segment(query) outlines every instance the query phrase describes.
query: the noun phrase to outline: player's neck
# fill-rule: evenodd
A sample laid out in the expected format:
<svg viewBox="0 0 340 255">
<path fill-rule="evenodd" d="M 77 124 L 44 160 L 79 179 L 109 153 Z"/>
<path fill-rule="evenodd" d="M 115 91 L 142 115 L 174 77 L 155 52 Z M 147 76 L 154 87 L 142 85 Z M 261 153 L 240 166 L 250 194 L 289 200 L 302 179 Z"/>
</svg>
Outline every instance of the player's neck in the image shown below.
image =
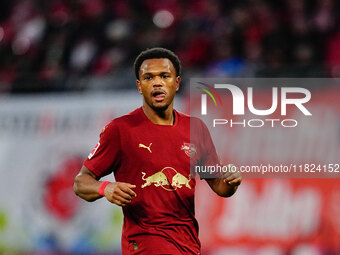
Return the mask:
<svg viewBox="0 0 340 255">
<path fill-rule="evenodd" d="M 156 111 L 149 106 L 150 105 L 143 104 L 142 108 L 144 112 L 144 113 L 149 120 L 155 124 L 162 125 L 173 125 L 174 123 L 173 104 L 169 105 L 169 107 L 164 111 Z"/>
</svg>

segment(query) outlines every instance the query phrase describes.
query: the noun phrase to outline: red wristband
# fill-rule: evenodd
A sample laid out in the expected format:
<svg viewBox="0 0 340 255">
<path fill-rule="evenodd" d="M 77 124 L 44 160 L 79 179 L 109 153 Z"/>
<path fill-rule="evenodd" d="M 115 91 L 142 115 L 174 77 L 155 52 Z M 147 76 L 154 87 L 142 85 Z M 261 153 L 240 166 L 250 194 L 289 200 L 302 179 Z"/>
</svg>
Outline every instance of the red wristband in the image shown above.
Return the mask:
<svg viewBox="0 0 340 255">
<path fill-rule="evenodd" d="M 98 192 L 101 196 L 104 196 L 104 191 L 106 186 L 110 183 L 112 183 L 108 181 L 104 181 L 101 185 Z"/>
</svg>

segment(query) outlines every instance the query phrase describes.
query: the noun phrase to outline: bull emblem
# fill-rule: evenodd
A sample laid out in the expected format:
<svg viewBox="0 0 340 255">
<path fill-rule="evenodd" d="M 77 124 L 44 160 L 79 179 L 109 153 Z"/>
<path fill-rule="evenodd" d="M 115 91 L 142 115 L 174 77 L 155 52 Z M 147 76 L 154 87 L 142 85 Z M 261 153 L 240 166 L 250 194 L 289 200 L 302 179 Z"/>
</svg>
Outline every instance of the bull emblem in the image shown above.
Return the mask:
<svg viewBox="0 0 340 255">
<path fill-rule="evenodd" d="M 142 172 L 142 179 L 146 182 L 141 186 L 142 188 L 152 185 L 150 184 L 154 184 L 157 187 L 162 185 L 170 185 L 170 184 L 166 176 L 163 172 L 160 171 L 146 178 L 145 177 L 146 173 L 144 172 Z"/>
<path fill-rule="evenodd" d="M 142 171 L 142 179 L 146 182 L 140 187 L 144 188 L 153 184 L 157 187 L 161 186 L 164 189 L 168 191 L 173 191 L 177 189 L 178 188 L 182 188 L 183 185 L 188 188 L 191 189 L 190 183 L 191 179 L 190 178 L 190 173 L 187 179 L 183 174 L 177 172 L 174 168 L 170 167 L 165 167 L 160 171 L 146 178 L 145 177 L 146 173 Z M 172 171 L 174 175 L 173 174 L 171 185 L 166 175 L 163 171 L 166 171 Z"/>
<path fill-rule="evenodd" d="M 184 175 L 183 175 L 179 173 L 176 173 L 176 175 L 174 175 L 172 179 L 172 183 L 171 186 L 176 189 L 177 188 L 181 188 L 183 184 L 184 185 L 188 188 L 191 189 L 191 186 L 189 185 L 190 179 L 190 173 L 187 179 Z"/>
</svg>

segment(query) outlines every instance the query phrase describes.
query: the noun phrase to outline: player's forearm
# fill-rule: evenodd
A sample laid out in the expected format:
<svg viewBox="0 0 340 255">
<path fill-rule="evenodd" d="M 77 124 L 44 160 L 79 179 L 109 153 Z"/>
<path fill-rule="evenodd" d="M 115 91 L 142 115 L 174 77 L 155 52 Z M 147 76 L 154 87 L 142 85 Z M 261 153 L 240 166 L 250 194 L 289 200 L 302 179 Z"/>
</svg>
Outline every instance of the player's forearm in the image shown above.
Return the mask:
<svg viewBox="0 0 340 255">
<path fill-rule="evenodd" d="M 82 174 L 79 174 L 75 179 L 74 186 L 73 188 L 76 195 L 87 201 L 94 201 L 102 197 L 98 192 L 102 182 L 98 181 L 90 176 Z"/>
</svg>

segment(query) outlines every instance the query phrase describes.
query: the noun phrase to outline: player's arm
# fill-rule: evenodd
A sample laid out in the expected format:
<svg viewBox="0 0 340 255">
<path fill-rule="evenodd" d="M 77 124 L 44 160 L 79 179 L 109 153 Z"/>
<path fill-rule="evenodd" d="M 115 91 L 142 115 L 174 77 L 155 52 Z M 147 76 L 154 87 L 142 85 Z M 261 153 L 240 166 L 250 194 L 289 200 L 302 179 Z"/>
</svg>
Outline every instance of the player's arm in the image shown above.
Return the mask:
<svg viewBox="0 0 340 255">
<path fill-rule="evenodd" d="M 76 195 L 87 201 L 94 201 L 102 197 L 99 193 L 99 190 L 103 182 L 98 180 L 101 178 L 99 177 L 91 171 L 85 166 L 83 165 L 78 175 L 76 176 L 73 189 Z M 130 203 L 133 198 L 136 197 L 136 193 L 132 189 L 137 186 L 127 183 L 119 182 L 112 182 L 107 185 L 104 190 L 104 195 L 107 200 L 115 204 L 120 206 L 124 206 L 129 203 Z"/>
<path fill-rule="evenodd" d="M 241 183 L 242 181 L 242 177 L 239 171 L 232 173 L 225 173 L 223 177 L 219 178 L 205 179 L 213 191 L 217 194 L 222 197 L 229 197 L 233 195 L 236 191 L 238 187 Z"/>
<path fill-rule="evenodd" d="M 213 178 L 207 178 L 205 179 L 209 185 L 212 190 L 217 194 L 222 197 L 229 197 L 233 195 L 242 181 L 241 173 L 237 171 L 227 172 L 223 173 L 223 176 L 210 176 Z M 214 165 L 220 161 L 219 159 L 214 145 L 209 131 L 207 127 L 202 120 L 197 121 L 199 122 L 193 122 L 194 125 L 197 125 L 197 128 L 193 129 L 190 130 L 198 130 L 197 132 L 193 132 L 199 134 L 199 140 L 201 144 L 201 148 L 202 152 L 201 151 L 200 165 Z"/>
</svg>

